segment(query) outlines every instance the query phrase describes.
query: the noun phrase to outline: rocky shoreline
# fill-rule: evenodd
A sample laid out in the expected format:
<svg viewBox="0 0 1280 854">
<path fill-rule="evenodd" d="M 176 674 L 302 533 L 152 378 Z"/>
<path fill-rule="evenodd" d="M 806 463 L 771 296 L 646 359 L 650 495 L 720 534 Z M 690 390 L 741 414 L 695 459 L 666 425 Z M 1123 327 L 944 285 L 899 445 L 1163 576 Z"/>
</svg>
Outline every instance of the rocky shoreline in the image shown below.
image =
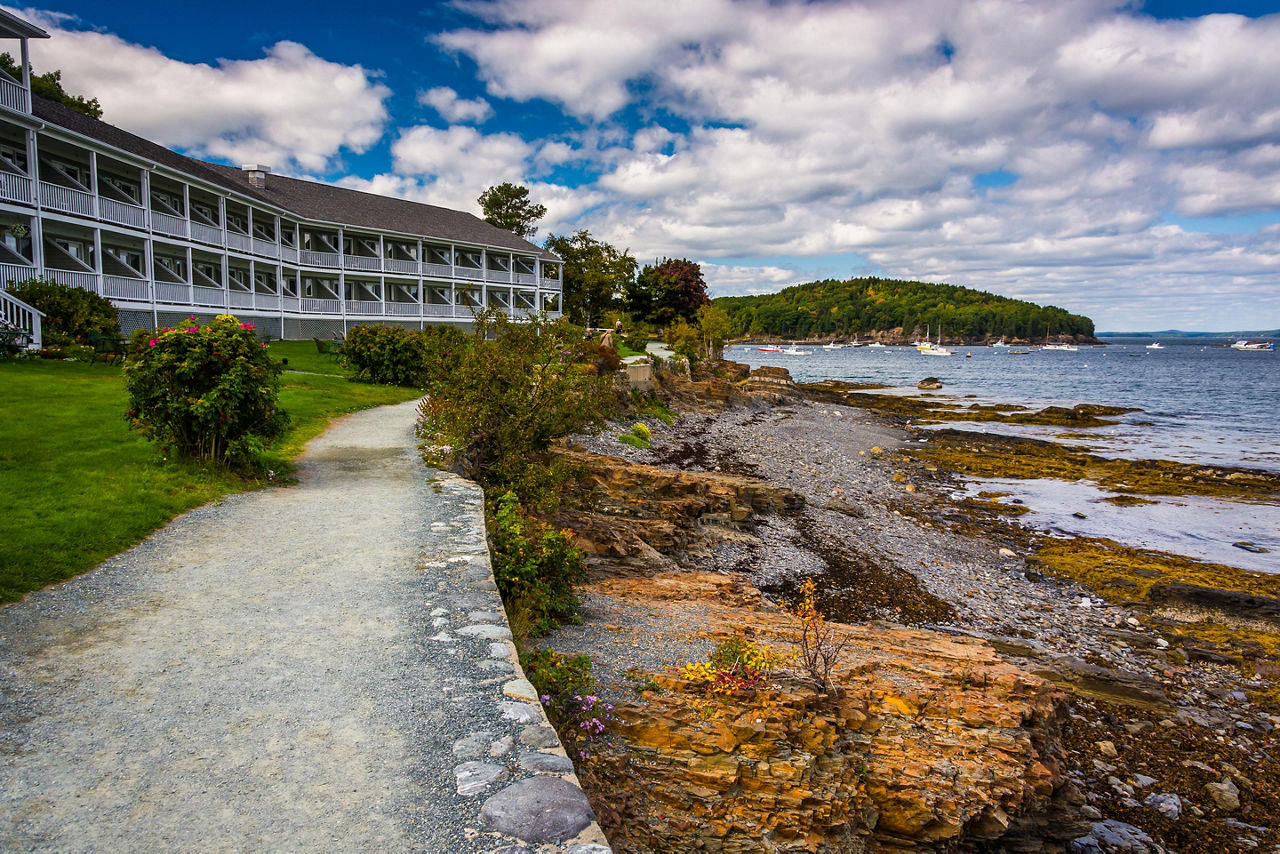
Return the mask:
<svg viewBox="0 0 1280 854">
<path fill-rule="evenodd" d="M 716 640 L 745 626 L 786 639 L 785 606 L 804 577 L 817 579 L 822 611 L 847 626 L 865 661 L 879 654 L 865 627 L 899 652 L 892 665 L 912 677 L 909 691 L 875 668 L 856 668 L 847 678 L 865 692 L 877 732 L 898 733 L 895 750 L 915 759 L 919 786 L 911 793 L 876 789 L 908 766 L 863 759 L 861 778 L 843 781 L 823 803 L 874 810 L 874 820 L 815 820 L 815 791 L 789 820 L 806 826 L 802 847 L 771 829 L 773 850 L 888 850 L 1167 851 L 1280 850 L 1280 775 L 1274 762 L 1280 707 L 1276 702 L 1275 597 L 1265 578 L 1198 588 L 1235 594 L 1140 597 L 1067 570 L 1069 562 L 1042 555 L 1061 545 L 1021 529 L 998 507 L 953 499 L 957 477 L 927 452 L 933 440 L 894 417 L 833 396 L 796 389 L 783 376 L 763 375 L 743 383 L 739 374 L 672 390 L 684 401 L 683 416 L 671 426 L 651 417 L 652 450 L 618 441 L 625 428 L 576 439 L 580 464 L 589 472 L 564 517 L 590 554 L 582 627 L 566 627 L 546 641 L 560 651 L 591 654 L 601 692 L 621 708 L 621 741 L 586 778 L 617 780 L 622 768 L 638 774 L 636 793 L 596 792 L 597 808 L 616 812 L 614 847 L 623 851 L 649 851 L 686 843 L 645 793 L 681 791 L 715 791 L 716 780 L 682 778 L 694 756 L 732 757 L 747 747 L 685 755 L 652 733 L 684 731 L 671 666 L 705 657 Z M 982 713 L 935 716 L 926 710 L 934 700 L 967 709 L 1031 703 L 1024 730 L 1000 730 L 1019 747 L 1001 755 L 1028 774 L 1019 795 L 957 782 L 981 776 L 981 762 L 949 782 L 927 753 L 996 731 Z M 684 809 L 739 812 L 763 790 L 781 798 L 772 783 L 762 789 L 754 758 L 733 763 L 723 791 L 682 802 Z M 926 698 L 913 735 L 884 697 L 898 689 Z M 729 816 L 720 835 L 697 839 L 708 850 L 772 850 L 745 843 Z M 1011 666 L 1023 687 L 999 700 L 984 674 Z M 850 739 L 844 750 L 888 757 L 874 736 Z M 968 807 L 945 807 L 948 787 L 973 795 Z M 956 666 L 951 642 L 965 644 L 973 666 Z M 1125 553 L 1097 546 L 1096 562 L 1125 561 Z M 1157 583 L 1175 591 L 1189 582 L 1176 575 Z M 636 690 L 666 679 L 666 696 Z M 939 657 L 952 662 L 951 672 L 922 665 Z M 1255 610 L 1240 616 L 1241 595 L 1253 597 Z M 645 836 L 637 826 L 665 828 Z"/>
</svg>

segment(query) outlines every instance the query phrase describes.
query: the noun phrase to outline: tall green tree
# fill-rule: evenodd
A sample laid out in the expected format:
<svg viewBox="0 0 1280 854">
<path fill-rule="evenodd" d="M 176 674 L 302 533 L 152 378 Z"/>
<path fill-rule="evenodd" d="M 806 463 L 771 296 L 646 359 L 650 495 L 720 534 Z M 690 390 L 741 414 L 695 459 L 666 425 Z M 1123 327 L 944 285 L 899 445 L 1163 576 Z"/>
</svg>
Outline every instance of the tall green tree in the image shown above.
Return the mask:
<svg viewBox="0 0 1280 854">
<path fill-rule="evenodd" d="M 562 283 L 564 311 L 574 323 L 590 327 L 597 324 L 605 312 L 616 304 L 619 294 L 634 280 L 637 264 L 634 258 L 625 250 L 620 251 L 608 243 L 592 238 L 588 230 L 583 229 L 570 236 L 549 235 L 543 247 L 563 258 L 564 266 Z"/>
<path fill-rule="evenodd" d="M 485 221 L 497 227 L 511 231 L 521 237 L 530 238 L 537 232 L 536 222 L 543 218 L 547 212 L 545 206 L 530 201 L 528 187 L 505 182 L 487 189 L 477 198 L 484 215 Z"/>
<path fill-rule="evenodd" d="M 74 95 L 66 92 L 61 83 L 61 70 L 54 70 L 37 76 L 33 70 L 31 76 L 31 87 L 33 94 L 64 105 L 76 111 L 95 119 L 101 118 L 103 112 L 99 101 L 95 98 L 87 99 L 80 95 Z M 17 81 L 22 81 L 22 68 L 10 53 L 0 53 L 0 69 Z"/>
<path fill-rule="evenodd" d="M 679 319 L 694 321 L 700 308 L 710 303 L 699 264 L 685 259 L 665 259 L 656 265 L 646 265 L 634 281 L 624 290 L 623 299 L 624 308 L 634 317 L 659 326 L 666 326 Z"/>
</svg>

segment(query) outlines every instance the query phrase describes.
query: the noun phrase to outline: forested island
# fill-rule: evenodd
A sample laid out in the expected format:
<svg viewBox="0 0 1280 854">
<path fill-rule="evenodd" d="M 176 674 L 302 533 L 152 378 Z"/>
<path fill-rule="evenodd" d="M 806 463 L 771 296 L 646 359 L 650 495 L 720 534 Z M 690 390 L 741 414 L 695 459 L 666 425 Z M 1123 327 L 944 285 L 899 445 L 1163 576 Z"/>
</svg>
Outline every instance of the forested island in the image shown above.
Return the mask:
<svg viewBox="0 0 1280 854">
<path fill-rule="evenodd" d="M 760 336 L 793 339 L 870 336 L 891 341 L 899 337 L 908 340 L 929 331 L 948 340 L 978 341 L 1003 338 L 1033 341 L 1068 337 L 1079 341 L 1092 340 L 1095 331 L 1092 319 L 1052 306 L 1043 306 L 961 286 L 868 277 L 844 281 L 826 280 L 793 286 L 773 294 L 717 298 L 713 303 L 728 314 L 732 336 L 739 338 Z"/>
</svg>

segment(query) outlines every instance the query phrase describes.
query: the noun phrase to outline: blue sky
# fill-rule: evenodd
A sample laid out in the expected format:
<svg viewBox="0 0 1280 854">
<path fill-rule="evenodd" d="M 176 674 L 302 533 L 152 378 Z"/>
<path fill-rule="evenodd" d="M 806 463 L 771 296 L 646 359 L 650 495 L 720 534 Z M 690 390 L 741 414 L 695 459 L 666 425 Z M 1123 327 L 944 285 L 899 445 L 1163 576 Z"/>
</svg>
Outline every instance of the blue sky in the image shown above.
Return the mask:
<svg viewBox="0 0 1280 854">
<path fill-rule="evenodd" d="M 648 261 L 668 255 L 700 261 L 714 294 L 765 292 L 817 277 L 875 274 L 964 284 L 1089 314 L 1103 330 L 1280 328 L 1280 51 L 1280 3 L 1234 3 L 999 0 L 802 3 L 785 0 L 471 0 L 440 4 L 289 2 L 158 3 L 70 1 L 14 10 L 41 23 L 54 37 L 32 46 L 36 69 L 61 68 L 68 88 L 98 96 L 110 122 L 201 158 L 265 163 L 282 172 L 469 210 L 484 187 L 506 180 L 525 183 L 550 210 L 539 236 L 585 228 Z"/>
</svg>

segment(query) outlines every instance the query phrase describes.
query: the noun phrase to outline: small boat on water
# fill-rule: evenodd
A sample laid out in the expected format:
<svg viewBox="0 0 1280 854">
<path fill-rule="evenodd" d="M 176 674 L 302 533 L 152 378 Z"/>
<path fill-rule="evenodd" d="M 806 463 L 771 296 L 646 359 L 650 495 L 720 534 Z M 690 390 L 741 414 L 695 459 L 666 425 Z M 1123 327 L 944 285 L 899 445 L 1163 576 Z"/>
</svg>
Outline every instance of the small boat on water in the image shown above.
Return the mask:
<svg viewBox="0 0 1280 854">
<path fill-rule="evenodd" d="M 782 348 L 776 347 L 769 346 L 771 347 L 758 347 L 758 351 L 764 353 L 778 354 L 783 352 Z"/>
<path fill-rule="evenodd" d="M 927 341 L 918 343 L 917 348 L 921 354 L 929 356 L 950 356 L 954 355 L 953 351 L 941 345 L 941 326 L 939 330 L 938 341 L 936 344 Z"/>
<path fill-rule="evenodd" d="M 885 348 L 886 345 L 878 341 L 874 341 L 866 345 L 869 348 Z"/>
<path fill-rule="evenodd" d="M 1260 352 L 1267 352 L 1274 351 L 1275 346 L 1272 342 L 1241 339 L 1230 345 L 1232 349 L 1243 351 Z"/>
<path fill-rule="evenodd" d="M 1047 351 L 1078 352 L 1078 347 L 1072 344 L 1043 344 L 1041 349 Z"/>
<path fill-rule="evenodd" d="M 833 342 L 822 345 L 823 349 L 828 350 L 837 350 L 849 348 L 852 345 L 841 343 Z"/>
<path fill-rule="evenodd" d="M 800 349 L 795 343 L 793 343 L 787 347 L 775 351 L 775 352 L 786 355 L 809 355 L 808 351 Z"/>
<path fill-rule="evenodd" d="M 1153 344 L 1146 345 L 1146 349 L 1151 350 L 1157 350 L 1164 349 L 1164 347 L 1159 341 L 1151 343 Z"/>
<path fill-rule="evenodd" d="M 1002 336 L 1001 340 L 990 345 L 994 348 L 1009 348 L 1010 346 Z"/>
</svg>

